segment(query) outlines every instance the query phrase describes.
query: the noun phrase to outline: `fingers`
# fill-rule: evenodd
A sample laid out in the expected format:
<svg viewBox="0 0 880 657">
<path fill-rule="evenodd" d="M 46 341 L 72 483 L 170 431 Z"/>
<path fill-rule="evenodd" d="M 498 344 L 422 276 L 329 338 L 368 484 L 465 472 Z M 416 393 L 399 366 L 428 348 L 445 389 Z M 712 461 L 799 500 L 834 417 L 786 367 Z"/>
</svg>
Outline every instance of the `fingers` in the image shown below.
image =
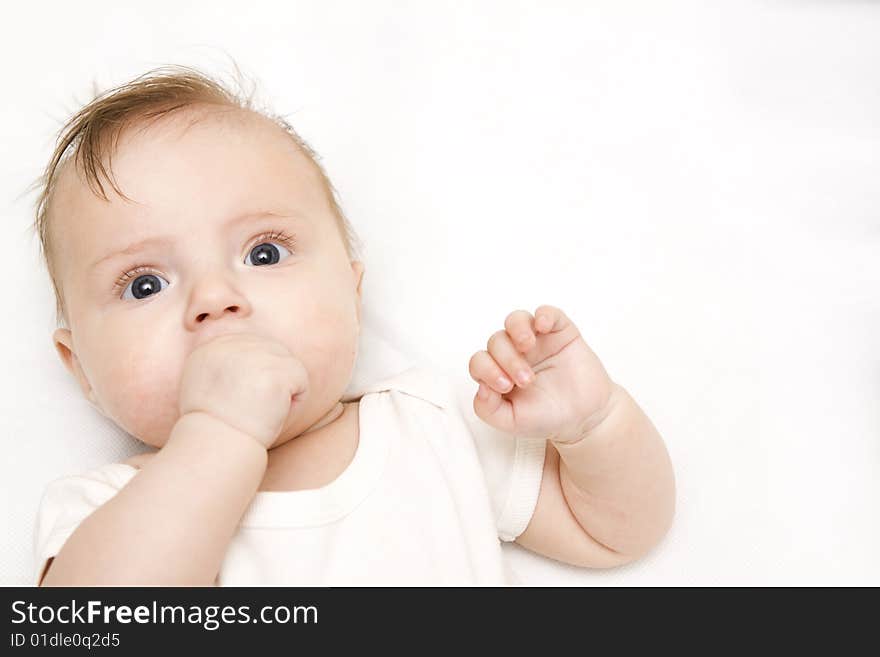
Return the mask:
<svg viewBox="0 0 880 657">
<path fill-rule="evenodd" d="M 557 308 L 548 305 L 538 306 L 534 317 L 526 310 L 517 310 L 510 313 L 505 320 L 505 329 L 513 342 L 520 351 L 526 352 L 535 346 L 537 339 L 537 335 L 548 333 L 559 329 L 561 324 L 560 319 L 564 316 Z"/>
<path fill-rule="evenodd" d="M 559 309 L 553 306 L 543 305 L 536 308 L 535 319 L 535 328 L 538 333 L 549 333 L 560 329 L 564 315 Z"/>
<path fill-rule="evenodd" d="M 534 380 L 534 374 L 529 364 L 514 346 L 510 338 L 505 331 L 499 331 L 491 337 L 488 344 L 489 351 L 484 350 L 476 353 L 472 356 L 469 365 L 469 372 L 473 379 L 484 384 L 498 393 L 506 393 L 511 391 L 515 385 L 525 387 Z"/>
<path fill-rule="evenodd" d="M 309 381 L 308 372 L 303 363 L 297 358 L 293 356 L 287 356 L 283 358 L 283 363 L 291 396 L 291 401 L 301 401 L 309 393 Z"/>
<path fill-rule="evenodd" d="M 487 342 L 487 350 L 478 352 L 473 355 L 469 364 L 469 373 L 474 380 L 483 384 L 491 390 L 502 394 L 509 393 L 516 386 L 524 388 L 531 384 L 536 377 L 528 359 L 528 354 L 537 346 L 538 336 L 560 330 L 564 327 L 564 315 L 554 306 L 544 305 L 538 307 L 534 316 L 526 310 L 515 310 L 508 315 L 504 323 L 505 328 L 494 333 Z"/>
<path fill-rule="evenodd" d="M 534 346 L 536 339 L 532 314 L 524 310 L 517 310 L 510 313 L 505 321 L 505 329 L 513 344 L 515 344 L 517 349 L 524 352 Z"/>
</svg>

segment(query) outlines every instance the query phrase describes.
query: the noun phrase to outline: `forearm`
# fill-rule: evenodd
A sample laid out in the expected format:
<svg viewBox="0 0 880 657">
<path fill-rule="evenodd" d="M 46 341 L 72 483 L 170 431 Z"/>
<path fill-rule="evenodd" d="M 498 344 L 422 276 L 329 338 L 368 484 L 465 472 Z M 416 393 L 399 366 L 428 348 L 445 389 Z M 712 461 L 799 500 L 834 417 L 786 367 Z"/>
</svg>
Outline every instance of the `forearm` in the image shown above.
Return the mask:
<svg viewBox="0 0 880 657">
<path fill-rule="evenodd" d="M 570 443 L 553 442 L 560 455 L 559 471 L 561 486 L 572 513 L 589 536 L 612 550 L 635 557 L 643 555 L 661 539 L 671 525 L 675 503 L 675 486 L 672 465 L 662 439 L 651 421 L 626 391 L 615 383 L 606 414 L 592 427 L 586 429 L 582 436 Z"/>
<path fill-rule="evenodd" d="M 69 538 L 53 562 L 42 585 L 158 585 L 171 586 L 212 585 L 237 526 L 262 481 L 268 458 L 266 450 L 257 441 L 207 414 L 196 412 L 183 415 L 175 425 L 166 444 L 123 489 L 84 520 Z"/>
</svg>

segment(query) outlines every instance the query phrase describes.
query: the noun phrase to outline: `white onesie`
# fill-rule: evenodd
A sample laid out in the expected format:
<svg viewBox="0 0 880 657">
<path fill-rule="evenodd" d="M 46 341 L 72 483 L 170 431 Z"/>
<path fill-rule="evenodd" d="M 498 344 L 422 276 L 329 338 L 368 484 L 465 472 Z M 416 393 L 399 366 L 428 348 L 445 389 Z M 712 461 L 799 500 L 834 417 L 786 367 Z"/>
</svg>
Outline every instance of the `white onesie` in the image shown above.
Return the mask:
<svg viewBox="0 0 880 657">
<path fill-rule="evenodd" d="M 500 541 L 511 541 L 524 531 L 533 514 L 540 488 L 546 443 L 544 439 L 524 439 L 497 431 L 477 417 L 471 404 L 477 385 L 471 379 L 421 363 L 366 388 L 359 400 L 360 440 L 351 464 L 334 480 L 322 488 L 293 491 L 257 491 L 227 550 L 215 583 L 219 586 L 502 585 L 519 583 L 505 564 Z M 34 584 L 38 583 L 48 559 L 56 554 L 81 521 L 118 492 L 138 471 L 133 466 L 113 462 L 83 474 L 52 480 L 42 495 L 36 526 Z"/>
</svg>

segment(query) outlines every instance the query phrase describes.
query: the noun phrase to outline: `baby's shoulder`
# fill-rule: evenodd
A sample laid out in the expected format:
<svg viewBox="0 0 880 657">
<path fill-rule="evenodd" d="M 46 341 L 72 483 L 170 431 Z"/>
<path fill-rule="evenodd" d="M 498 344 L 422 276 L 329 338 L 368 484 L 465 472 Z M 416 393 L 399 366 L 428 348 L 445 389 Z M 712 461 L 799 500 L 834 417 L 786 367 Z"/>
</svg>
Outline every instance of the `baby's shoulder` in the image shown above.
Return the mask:
<svg viewBox="0 0 880 657">
<path fill-rule="evenodd" d="M 393 389 L 403 392 L 410 396 L 419 398 L 440 409 L 447 409 L 451 406 L 457 392 L 461 386 L 459 379 L 448 369 L 435 363 L 426 361 L 420 361 L 408 369 L 376 385 L 374 391 Z"/>
</svg>

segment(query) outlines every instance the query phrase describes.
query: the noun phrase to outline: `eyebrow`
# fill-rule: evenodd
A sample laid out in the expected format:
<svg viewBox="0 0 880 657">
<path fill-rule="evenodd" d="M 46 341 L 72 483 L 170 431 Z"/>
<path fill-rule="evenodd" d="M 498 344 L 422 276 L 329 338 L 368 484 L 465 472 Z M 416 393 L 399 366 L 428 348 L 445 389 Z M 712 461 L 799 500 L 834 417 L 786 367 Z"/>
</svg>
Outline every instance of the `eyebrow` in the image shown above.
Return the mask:
<svg viewBox="0 0 880 657">
<path fill-rule="evenodd" d="M 137 241 L 128 245 L 122 249 L 103 256 L 89 265 L 88 271 L 94 270 L 101 265 L 124 255 L 131 255 L 155 246 L 169 246 L 174 242 L 174 238 L 170 236 L 156 236 Z M 294 220 L 302 217 L 294 213 L 279 213 L 268 211 L 261 212 L 251 212 L 233 217 L 222 224 L 224 228 L 245 222 L 271 218 Z"/>
</svg>

